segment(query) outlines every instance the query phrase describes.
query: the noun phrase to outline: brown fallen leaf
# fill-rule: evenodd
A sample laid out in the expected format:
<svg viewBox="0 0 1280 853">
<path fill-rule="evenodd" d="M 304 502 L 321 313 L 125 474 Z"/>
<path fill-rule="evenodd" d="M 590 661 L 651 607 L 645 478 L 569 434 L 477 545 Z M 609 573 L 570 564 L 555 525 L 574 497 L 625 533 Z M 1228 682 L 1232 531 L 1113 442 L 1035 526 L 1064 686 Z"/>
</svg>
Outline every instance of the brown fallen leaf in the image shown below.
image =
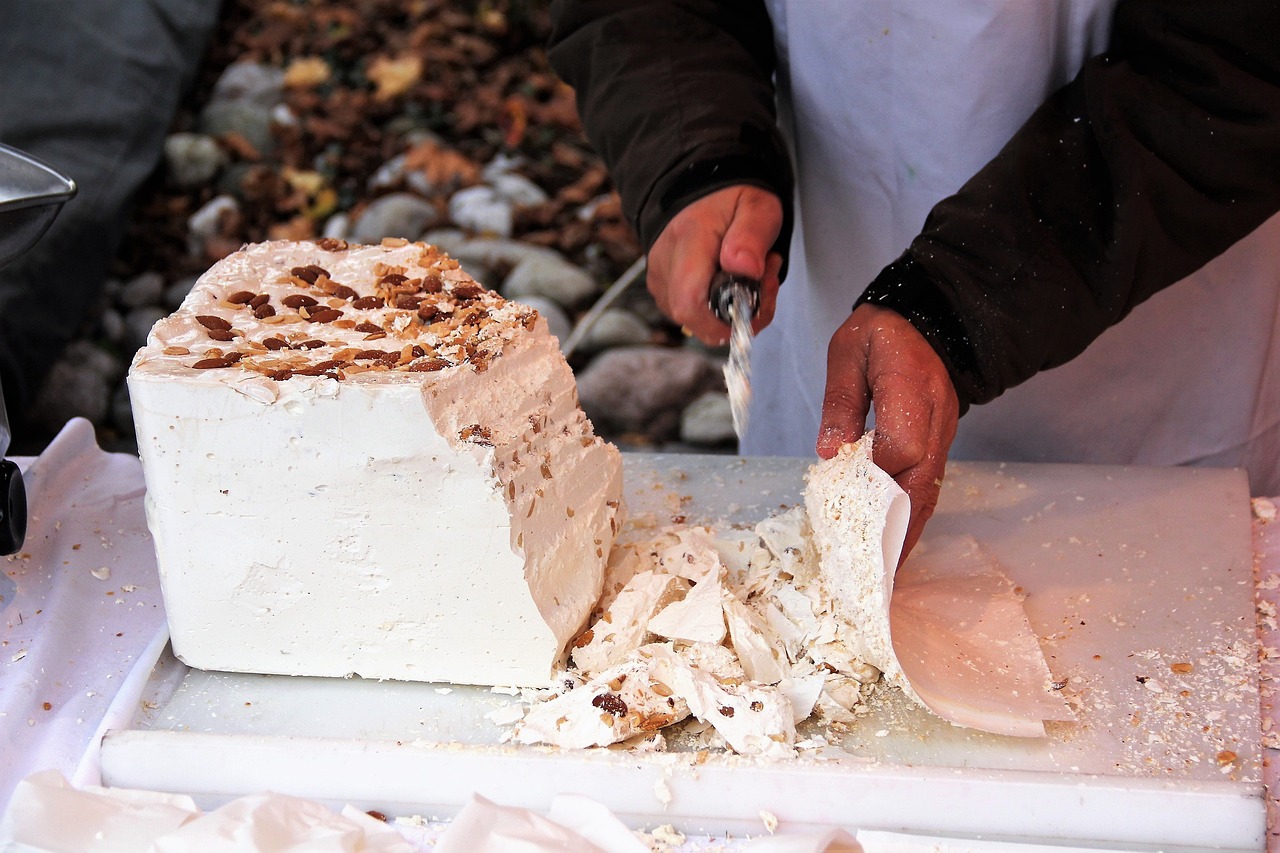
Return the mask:
<svg viewBox="0 0 1280 853">
<path fill-rule="evenodd" d="M 426 178 L 430 185 L 438 190 L 449 191 L 474 184 L 480 180 L 480 167 L 463 154 L 453 149 L 443 147 L 432 141 L 424 141 L 411 148 L 405 155 L 405 171 L 419 172 Z"/>
<path fill-rule="evenodd" d="M 321 57 L 308 56 L 295 59 L 286 67 L 283 80 L 285 87 L 310 89 L 328 81 L 331 76 L 331 70 L 327 62 Z"/>
<path fill-rule="evenodd" d="M 405 93 L 420 79 L 423 68 L 422 59 L 414 54 L 393 58 L 382 56 L 375 57 L 366 70 L 366 77 L 377 86 L 374 95 L 377 100 L 390 100 Z"/>
</svg>

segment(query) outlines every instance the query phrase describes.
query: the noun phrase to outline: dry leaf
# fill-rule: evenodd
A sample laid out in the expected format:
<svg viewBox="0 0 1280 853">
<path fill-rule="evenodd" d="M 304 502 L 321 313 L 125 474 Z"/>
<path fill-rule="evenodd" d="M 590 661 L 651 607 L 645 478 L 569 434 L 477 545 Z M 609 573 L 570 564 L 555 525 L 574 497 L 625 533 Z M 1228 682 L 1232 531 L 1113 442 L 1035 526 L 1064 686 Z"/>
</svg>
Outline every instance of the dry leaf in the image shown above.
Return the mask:
<svg viewBox="0 0 1280 853">
<path fill-rule="evenodd" d="M 292 61 L 286 68 L 283 80 L 285 87 L 306 89 L 315 87 L 329 80 L 331 73 L 328 63 L 320 57 L 302 57 Z"/>
<path fill-rule="evenodd" d="M 462 154 L 454 150 L 445 148 L 431 141 L 425 141 L 411 148 L 405 155 L 405 170 L 421 172 L 432 187 L 448 190 L 471 185 L 477 182 L 480 176 L 480 167 Z"/>
<path fill-rule="evenodd" d="M 412 55 L 395 58 L 379 56 L 372 61 L 366 71 L 366 77 L 376 85 L 375 98 L 379 100 L 389 100 L 406 92 L 420 79 L 422 71 L 422 58 Z"/>
</svg>

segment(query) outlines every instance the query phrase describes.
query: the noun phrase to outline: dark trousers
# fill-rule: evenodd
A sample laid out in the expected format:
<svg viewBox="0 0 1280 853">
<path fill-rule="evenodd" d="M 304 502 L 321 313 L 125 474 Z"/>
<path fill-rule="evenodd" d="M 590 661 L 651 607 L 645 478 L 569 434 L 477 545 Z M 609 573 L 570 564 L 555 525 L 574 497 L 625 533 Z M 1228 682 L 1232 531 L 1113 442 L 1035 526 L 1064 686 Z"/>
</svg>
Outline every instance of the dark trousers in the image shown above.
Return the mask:
<svg viewBox="0 0 1280 853">
<path fill-rule="evenodd" d="M 35 248 L 0 271 L 0 379 L 15 434 L 14 452 L 30 452 L 31 436 L 23 437 L 23 412 L 31 405 L 52 363 L 88 321 L 123 232 L 133 196 L 160 160 L 163 142 L 180 99 L 192 79 L 217 18 L 219 0 L 0 0 L 0 141 L 26 151 L 74 179 L 79 189 Z"/>
</svg>

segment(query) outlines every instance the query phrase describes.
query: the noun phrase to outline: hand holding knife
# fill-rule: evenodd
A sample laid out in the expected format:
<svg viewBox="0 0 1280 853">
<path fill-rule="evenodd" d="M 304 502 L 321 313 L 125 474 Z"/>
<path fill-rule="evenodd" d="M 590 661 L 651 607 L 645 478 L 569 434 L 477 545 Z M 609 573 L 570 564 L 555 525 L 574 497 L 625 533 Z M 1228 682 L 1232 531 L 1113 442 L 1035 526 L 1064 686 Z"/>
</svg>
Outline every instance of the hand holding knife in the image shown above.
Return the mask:
<svg viewBox="0 0 1280 853">
<path fill-rule="evenodd" d="M 759 310 L 761 283 L 757 280 L 729 274 L 721 269 L 712 280 L 709 290 L 709 304 L 713 314 L 731 327 L 730 352 L 724 371 L 735 431 L 740 443 L 746 434 L 751 396 L 750 377 L 750 356 L 753 337 L 752 322 Z"/>
</svg>

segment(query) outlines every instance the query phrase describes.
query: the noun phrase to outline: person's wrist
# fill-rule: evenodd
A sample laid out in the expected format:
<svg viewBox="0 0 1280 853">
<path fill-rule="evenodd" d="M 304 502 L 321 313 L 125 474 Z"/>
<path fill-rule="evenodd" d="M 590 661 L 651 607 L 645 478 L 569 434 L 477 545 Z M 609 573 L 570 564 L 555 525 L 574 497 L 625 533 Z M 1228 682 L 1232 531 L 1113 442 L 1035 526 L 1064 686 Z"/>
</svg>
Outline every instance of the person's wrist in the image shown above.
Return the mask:
<svg viewBox="0 0 1280 853">
<path fill-rule="evenodd" d="M 884 269 L 866 289 L 854 304 L 854 311 L 864 305 L 895 312 L 916 328 L 938 355 L 952 380 L 962 416 L 972 403 L 986 401 L 977 357 L 966 328 L 941 287 L 908 252 Z"/>
</svg>

